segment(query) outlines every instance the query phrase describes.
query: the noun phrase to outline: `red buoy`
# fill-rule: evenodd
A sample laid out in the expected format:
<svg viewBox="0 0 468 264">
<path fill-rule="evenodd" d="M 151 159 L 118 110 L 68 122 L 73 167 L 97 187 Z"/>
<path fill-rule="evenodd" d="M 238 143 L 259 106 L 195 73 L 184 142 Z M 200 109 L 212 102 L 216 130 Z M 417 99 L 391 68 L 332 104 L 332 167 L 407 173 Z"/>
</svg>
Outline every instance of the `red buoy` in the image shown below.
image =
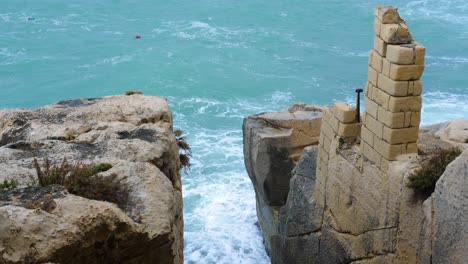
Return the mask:
<svg viewBox="0 0 468 264">
<path fill-rule="evenodd" d="M 136 39 L 140 39 L 142 37 L 140 35 L 136 35 L 135 37 Z"/>
</svg>

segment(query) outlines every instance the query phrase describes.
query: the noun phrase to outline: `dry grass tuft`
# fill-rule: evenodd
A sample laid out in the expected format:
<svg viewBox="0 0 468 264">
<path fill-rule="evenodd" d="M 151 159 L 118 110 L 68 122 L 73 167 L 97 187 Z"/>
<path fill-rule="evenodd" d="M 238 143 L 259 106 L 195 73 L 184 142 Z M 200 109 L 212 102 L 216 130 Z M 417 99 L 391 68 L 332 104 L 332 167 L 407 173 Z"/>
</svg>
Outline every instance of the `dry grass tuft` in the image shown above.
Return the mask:
<svg viewBox="0 0 468 264">
<path fill-rule="evenodd" d="M 82 162 L 77 162 L 74 164 L 70 164 L 65 158 L 60 164 L 52 164 L 47 157 L 41 169 L 41 167 L 36 159 L 34 159 L 34 166 L 36 170 L 39 183 L 42 186 L 47 186 L 53 184 L 63 185 L 70 193 L 90 199 L 110 202 L 119 205 L 125 205 L 128 200 L 128 191 L 121 187 L 116 180 L 116 174 L 112 174 L 108 177 L 103 177 L 98 174 L 112 168 L 112 165 L 107 163 L 103 163 L 96 165 L 88 165 Z"/>
<path fill-rule="evenodd" d="M 413 189 L 417 192 L 424 195 L 428 195 L 432 193 L 438 180 L 444 172 L 448 164 L 449 164 L 457 157 L 461 154 L 461 150 L 453 147 L 449 149 L 436 149 L 434 153 L 430 154 L 428 158 L 424 161 L 422 163 L 419 169 L 412 173 L 408 178 L 409 181 L 407 185 L 408 187 Z"/>
</svg>

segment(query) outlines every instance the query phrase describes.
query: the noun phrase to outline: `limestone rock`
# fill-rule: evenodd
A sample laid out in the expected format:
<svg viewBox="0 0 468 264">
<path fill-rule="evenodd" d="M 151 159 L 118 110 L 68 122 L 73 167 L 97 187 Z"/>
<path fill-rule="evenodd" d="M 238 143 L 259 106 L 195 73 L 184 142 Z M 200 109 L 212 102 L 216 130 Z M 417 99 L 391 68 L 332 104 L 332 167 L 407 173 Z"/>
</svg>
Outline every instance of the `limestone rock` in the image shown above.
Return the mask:
<svg viewBox="0 0 468 264">
<path fill-rule="evenodd" d="M 454 120 L 422 127 L 422 130 L 428 133 L 439 137 L 443 140 L 446 140 L 461 143 L 468 143 L 468 120 L 464 119 L 460 119 L 458 120 Z"/>
<path fill-rule="evenodd" d="M 279 219 L 280 223 L 279 228 L 280 228 L 279 232 L 283 235 L 289 237 L 307 234 L 318 231 L 321 227 L 321 223 L 323 212 L 323 208 L 316 206 L 314 198 L 316 162 L 318 150 L 316 146 L 304 148 L 304 153 L 293 172 L 293 176 L 290 181 L 290 189 L 286 203 L 281 209 Z"/>
<path fill-rule="evenodd" d="M 318 144 L 321 119 L 321 112 L 320 108 L 303 104 L 296 104 L 285 110 L 273 113 L 263 113 L 245 118 L 243 124 L 244 146 L 244 158 L 248 174 L 252 181 L 256 193 L 257 213 L 259 224 L 264 234 L 267 252 L 271 247 L 272 235 L 278 233 L 279 215 L 280 206 L 285 205 L 289 190 L 289 184 L 296 161 L 300 158 L 304 147 L 311 145 Z"/>
<path fill-rule="evenodd" d="M 437 183 L 435 191 L 433 194 L 433 227 L 432 234 L 433 238 L 432 247 L 432 263 L 465 263 L 468 258 L 468 205 L 468 195 L 466 191 L 468 188 L 468 150 L 465 150 L 462 154 L 449 165 Z"/>
<path fill-rule="evenodd" d="M 294 164 L 299 158 L 304 147 L 318 143 L 321 118 L 321 112 L 315 108 L 299 108 L 293 105 L 290 109 L 272 113 L 266 113 L 250 116 L 244 119 L 243 127 L 245 163 L 248 173 L 254 184 L 257 193 L 264 198 L 267 204 L 271 206 L 280 206 L 285 203 L 289 187 L 289 181 Z"/>
<path fill-rule="evenodd" d="M 156 97 L 137 95 L 70 100 L 33 110 L 0 110 L 0 181 L 14 179 L 19 181 L 21 188 L 11 189 L 0 195 L 0 263 L 22 263 L 29 256 L 40 262 L 75 263 L 183 263 L 183 225 L 179 154 L 172 126 L 172 115 L 166 100 Z M 33 167 L 34 157 L 41 163 L 46 158 L 56 163 L 66 158 L 70 164 L 79 161 L 89 164 L 110 163 L 114 166 L 108 171 L 100 173 L 99 177 L 114 177 L 120 190 L 128 192 L 129 198 L 117 205 L 106 202 L 90 200 L 63 192 L 50 191 L 55 207 L 34 206 L 31 210 L 27 202 L 42 201 L 46 188 L 24 188 L 29 185 L 36 185 L 36 173 Z"/>
</svg>

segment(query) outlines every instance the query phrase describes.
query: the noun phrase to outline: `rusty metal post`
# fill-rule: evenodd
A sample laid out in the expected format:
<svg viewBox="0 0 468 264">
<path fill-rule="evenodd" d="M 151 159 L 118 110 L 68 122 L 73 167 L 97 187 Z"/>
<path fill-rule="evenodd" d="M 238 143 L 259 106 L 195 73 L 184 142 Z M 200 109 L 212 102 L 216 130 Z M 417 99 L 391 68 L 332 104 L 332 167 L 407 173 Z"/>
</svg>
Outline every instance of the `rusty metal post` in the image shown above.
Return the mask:
<svg viewBox="0 0 468 264">
<path fill-rule="evenodd" d="M 360 117 L 360 93 L 364 90 L 359 88 L 354 91 L 357 93 L 357 97 L 356 112 L 356 117 L 357 123 L 360 123 L 361 122 Z"/>
</svg>

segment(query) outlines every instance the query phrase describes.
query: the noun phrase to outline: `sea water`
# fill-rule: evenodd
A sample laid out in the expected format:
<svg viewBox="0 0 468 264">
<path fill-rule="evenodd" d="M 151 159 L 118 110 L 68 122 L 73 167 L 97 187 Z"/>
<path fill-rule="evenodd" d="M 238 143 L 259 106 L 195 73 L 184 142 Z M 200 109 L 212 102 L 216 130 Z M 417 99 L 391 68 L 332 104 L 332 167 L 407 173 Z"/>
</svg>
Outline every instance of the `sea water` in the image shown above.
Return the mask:
<svg viewBox="0 0 468 264">
<path fill-rule="evenodd" d="M 368 53 L 373 43 L 373 9 L 380 1 L 305 0 L 271 1 L 249 0 L 182 0 L 178 1 L 122 0 L 93 1 L 89 0 L 0 0 L 0 108 L 32 108 L 65 99 L 121 94 L 126 90 L 139 89 L 147 95 L 167 96 L 175 116 L 175 127 L 183 130 L 193 149 L 192 167 L 183 177 L 185 236 L 185 263 L 268 263 L 269 259 L 264 250 L 261 234 L 256 224 L 255 198 L 252 186 L 244 168 L 241 125 L 245 116 L 265 111 L 276 111 L 300 101 L 310 104 L 328 105 L 336 101 L 355 102 L 354 88 L 364 87 L 366 81 Z M 415 38 L 427 48 L 426 69 L 422 80 L 424 85 L 422 123 L 426 124 L 452 119 L 468 117 L 468 0 L 431 0 L 409 1 L 398 0 L 384 3 L 398 6 Z"/>
</svg>

